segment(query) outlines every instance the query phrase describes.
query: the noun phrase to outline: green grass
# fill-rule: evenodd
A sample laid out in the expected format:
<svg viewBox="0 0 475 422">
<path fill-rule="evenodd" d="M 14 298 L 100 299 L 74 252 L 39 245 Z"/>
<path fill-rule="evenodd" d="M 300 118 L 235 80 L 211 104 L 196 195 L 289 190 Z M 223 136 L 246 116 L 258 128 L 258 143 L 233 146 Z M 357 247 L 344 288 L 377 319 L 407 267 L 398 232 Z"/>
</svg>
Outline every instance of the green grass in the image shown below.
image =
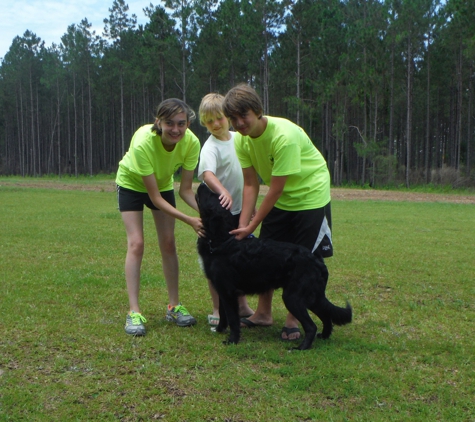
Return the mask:
<svg viewBox="0 0 475 422">
<path fill-rule="evenodd" d="M 289 344 L 277 340 L 287 313 L 277 293 L 273 302 L 275 326 L 243 331 L 243 342 L 236 346 L 223 346 L 223 335 L 210 332 L 206 318 L 212 307 L 207 285 L 198 265 L 193 230 L 178 221 L 177 242 L 181 268 L 180 298 L 199 322 L 192 328 L 176 328 L 164 320 L 167 297 L 152 221 L 148 212 L 145 219 L 146 251 L 143 266 L 141 308 L 149 321 L 145 338 L 130 338 L 122 331 L 128 306 L 123 270 L 126 246 L 125 235 L 113 192 L 24 188 L 20 186 L 0 186 L 0 267 L 2 334 L 0 338 L 0 421 L 147 421 L 151 420 L 190 421 L 475 421 L 475 383 L 473 333 L 475 318 L 474 248 L 475 230 L 475 210 L 473 205 L 433 203 L 333 201 L 335 256 L 327 261 L 331 275 L 326 293 L 331 301 L 342 306 L 347 298 L 354 307 L 354 323 L 335 329 L 330 341 L 317 340 L 310 351 L 289 351 Z"/>
</svg>

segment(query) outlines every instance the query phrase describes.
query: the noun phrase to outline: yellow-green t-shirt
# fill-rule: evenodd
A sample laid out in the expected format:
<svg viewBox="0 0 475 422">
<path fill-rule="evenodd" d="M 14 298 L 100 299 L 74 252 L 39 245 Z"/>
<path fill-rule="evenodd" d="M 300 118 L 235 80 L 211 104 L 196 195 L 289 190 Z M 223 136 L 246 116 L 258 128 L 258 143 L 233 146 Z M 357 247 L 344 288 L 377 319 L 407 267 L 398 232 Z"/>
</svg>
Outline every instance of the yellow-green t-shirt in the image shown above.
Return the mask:
<svg viewBox="0 0 475 422">
<path fill-rule="evenodd" d="M 323 156 L 313 144 L 303 129 L 286 119 L 267 116 L 267 126 L 263 134 L 257 138 L 253 138 L 235 133 L 235 149 L 243 169 L 253 166 L 266 185 L 270 185 L 271 176 L 288 176 L 283 192 L 275 205 L 277 208 L 289 211 L 296 211 L 320 208 L 330 202 L 330 177 L 326 162 Z"/>
<path fill-rule="evenodd" d="M 173 189 L 173 174 L 181 167 L 186 170 L 194 170 L 197 166 L 200 150 L 200 144 L 198 139 L 191 130 L 187 129 L 185 135 L 176 145 L 173 151 L 166 151 L 161 141 L 161 136 L 151 131 L 152 123 L 139 128 L 133 136 L 128 151 L 120 162 L 116 178 L 116 182 L 119 186 L 139 192 L 147 192 L 142 177 L 154 174 L 157 181 L 157 185 L 160 191 L 167 191 Z"/>
</svg>

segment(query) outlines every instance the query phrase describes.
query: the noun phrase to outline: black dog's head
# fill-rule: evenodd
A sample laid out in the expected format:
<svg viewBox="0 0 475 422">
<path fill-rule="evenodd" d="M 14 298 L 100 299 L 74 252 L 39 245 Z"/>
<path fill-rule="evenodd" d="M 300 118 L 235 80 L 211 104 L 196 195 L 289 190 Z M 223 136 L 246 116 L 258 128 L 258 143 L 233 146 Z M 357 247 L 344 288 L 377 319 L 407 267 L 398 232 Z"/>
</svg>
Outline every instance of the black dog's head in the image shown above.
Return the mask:
<svg viewBox="0 0 475 422">
<path fill-rule="evenodd" d="M 230 211 L 222 207 L 219 200 L 219 195 L 211 190 L 206 184 L 202 183 L 198 188 L 195 196 L 199 209 L 201 219 L 205 229 L 207 238 L 214 241 L 222 241 L 227 239 L 231 230 L 235 229 L 233 216 Z"/>
</svg>

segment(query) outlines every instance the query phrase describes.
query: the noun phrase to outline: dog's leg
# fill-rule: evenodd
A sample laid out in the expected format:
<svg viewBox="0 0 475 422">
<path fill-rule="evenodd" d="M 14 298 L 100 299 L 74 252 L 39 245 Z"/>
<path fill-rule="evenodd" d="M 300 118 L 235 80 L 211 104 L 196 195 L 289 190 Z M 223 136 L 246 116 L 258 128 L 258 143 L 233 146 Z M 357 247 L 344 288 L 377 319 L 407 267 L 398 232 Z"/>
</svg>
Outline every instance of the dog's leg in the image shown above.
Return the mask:
<svg viewBox="0 0 475 422">
<path fill-rule="evenodd" d="M 222 315 L 225 315 L 228 324 L 230 328 L 230 335 L 227 341 L 223 342 L 226 344 L 237 344 L 240 339 L 240 321 L 239 314 L 238 295 L 220 295 L 219 299 L 220 307 L 220 324 Z"/>
<path fill-rule="evenodd" d="M 318 338 L 326 339 L 330 337 L 332 333 L 333 329 L 333 324 L 330 310 L 325 302 L 329 302 L 325 297 L 325 300 L 318 300 L 316 304 L 311 305 L 310 309 L 322 322 L 323 327 L 322 332 L 317 334 Z"/>
<path fill-rule="evenodd" d="M 228 322 L 225 308 L 224 304 L 224 300 L 219 299 L 219 313 L 220 317 L 219 322 L 216 328 L 217 333 L 218 332 L 224 332 L 228 326 Z"/>
<path fill-rule="evenodd" d="M 238 298 L 239 297 L 235 296 L 229 299 L 227 309 L 227 316 L 230 329 L 230 335 L 227 342 L 229 344 L 237 344 L 240 339 L 240 326 L 239 309 Z"/>
<path fill-rule="evenodd" d="M 318 334 L 318 338 L 327 339 L 330 337 L 333 329 L 333 325 L 331 315 L 331 311 L 328 306 L 330 303 L 324 295 L 325 294 L 320 294 L 313 304 L 310 305 L 310 309 L 322 322 L 323 327 L 322 332 Z"/>
<path fill-rule="evenodd" d="M 305 337 L 302 343 L 294 349 L 305 350 L 310 348 L 315 338 L 317 331 L 317 327 L 309 315 L 304 301 L 300 295 L 292 292 L 290 288 L 286 288 L 283 292 L 282 297 L 285 305 L 289 312 L 296 318 L 297 318 L 302 326 L 305 333 Z"/>
<path fill-rule="evenodd" d="M 352 321 L 352 309 L 349 303 L 346 304 L 346 308 L 339 307 L 333 304 L 324 296 L 319 299 L 319 304 L 315 307 L 315 311 L 311 308 L 312 312 L 314 312 L 322 321 L 323 325 L 323 329 L 322 333 L 317 336 L 323 339 L 328 339 L 331 334 L 333 329 L 333 325 L 337 325 L 339 326 L 347 324 Z"/>
</svg>

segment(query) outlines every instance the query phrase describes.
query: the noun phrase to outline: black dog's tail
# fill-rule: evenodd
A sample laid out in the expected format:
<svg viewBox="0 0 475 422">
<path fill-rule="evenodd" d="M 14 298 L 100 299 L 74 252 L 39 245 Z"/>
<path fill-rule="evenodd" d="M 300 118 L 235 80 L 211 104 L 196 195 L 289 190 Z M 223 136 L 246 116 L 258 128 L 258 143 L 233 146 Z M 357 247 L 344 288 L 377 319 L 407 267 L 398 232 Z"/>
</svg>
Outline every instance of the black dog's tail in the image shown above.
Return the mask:
<svg viewBox="0 0 475 422">
<path fill-rule="evenodd" d="M 321 320 L 323 324 L 323 328 L 322 332 L 318 334 L 318 337 L 325 339 L 329 338 L 333 330 L 333 325 L 337 325 L 339 326 L 347 324 L 352 321 L 352 309 L 349 303 L 346 304 L 346 308 L 339 307 L 330 302 L 326 297 L 322 297 L 320 302 L 320 306 L 316 306 L 315 308 L 310 308 Z"/>
<path fill-rule="evenodd" d="M 330 303 L 330 307 L 331 317 L 333 324 L 340 326 L 351 323 L 352 319 L 352 307 L 347 300 L 346 308 L 339 307 Z"/>
</svg>

